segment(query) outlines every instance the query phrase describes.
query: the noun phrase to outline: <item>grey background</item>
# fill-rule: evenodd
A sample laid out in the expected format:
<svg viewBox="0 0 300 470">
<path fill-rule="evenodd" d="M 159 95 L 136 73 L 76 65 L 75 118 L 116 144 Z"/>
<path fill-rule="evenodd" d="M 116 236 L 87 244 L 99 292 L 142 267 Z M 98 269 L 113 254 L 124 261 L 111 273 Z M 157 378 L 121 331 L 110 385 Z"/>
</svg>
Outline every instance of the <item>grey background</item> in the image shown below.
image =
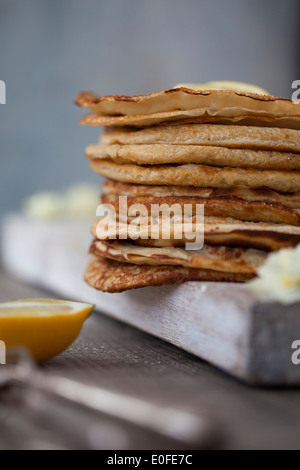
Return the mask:
<svg viewBox="0 0 300 470">
<path fill-rule="evenodd" d="M 170 87 L 179 82 L 199 82 L 218 79 L 232 79 L 255 83 L 280 96 L 291 97 L 291 81 L 300 78 L 299 61 L 299 0 L 34 0 L 0 0 L 0 79 L 7 83 L 7 105 L 0 105 L 0 215 L 9 210 L 18 209 L 22 198 L 38 190 L 59 189 L 74 182 L 83 181 L 99 182 L 99 178 L 91 173 L 83 156 L 84 147 L 98 139 L 98 128 L 80 128 L 77 121 L 83 113 L 71 103 L 79 90 L 91 89 L 102 94 L 138 94 Z"/>
</svg>

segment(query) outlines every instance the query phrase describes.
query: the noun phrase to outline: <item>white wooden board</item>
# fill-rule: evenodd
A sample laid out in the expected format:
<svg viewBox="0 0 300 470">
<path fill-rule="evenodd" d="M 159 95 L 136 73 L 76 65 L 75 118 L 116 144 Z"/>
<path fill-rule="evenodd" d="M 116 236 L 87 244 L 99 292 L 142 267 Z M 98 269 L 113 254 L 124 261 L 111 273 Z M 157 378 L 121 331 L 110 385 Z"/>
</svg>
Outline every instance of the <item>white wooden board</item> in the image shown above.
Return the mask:
<svg viewBox="0 0 300 470">
<path fill-rule="evenodd" d="M 300 338 L 300 304 L 288 307 L 284 307 L 278 304 L 260 304 L 245 285 L 222 283 L 190 282 L 181 285 L 139 289 L 118 294 L 109 294 L 96 291 L 85 284 L 82 278 L 83 273 L 88 263 L 89 229 L 90 221 L 45 223 L 33 221 L 13 213 L 4 220 L 2 232 L 2 258 L 5 268 L 24 281 L 33 283 L 57 293 L 63 298 L 82 300 L 96 304 L 96 309 L 128 323 L 184 349 L 236 376 L 250 383 L 266 385 L 295 385 L 300 383 L 300 366 L 293 365 L 291 358 L 293 352 L 291 346 L 293 341 Z"/>
</svg>

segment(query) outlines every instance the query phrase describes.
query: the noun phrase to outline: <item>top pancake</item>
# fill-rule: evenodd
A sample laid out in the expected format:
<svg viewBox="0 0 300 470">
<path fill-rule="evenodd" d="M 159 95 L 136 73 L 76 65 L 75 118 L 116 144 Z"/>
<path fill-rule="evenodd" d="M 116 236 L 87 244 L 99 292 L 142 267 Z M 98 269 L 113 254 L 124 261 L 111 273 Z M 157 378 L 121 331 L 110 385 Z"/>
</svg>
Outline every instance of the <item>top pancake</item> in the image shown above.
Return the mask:
<svg viewBox="0 0 300 470">
<path fill-rule="evenodd" d="M 124 126 L 129 125 L 143 127 L 170 121 L 187 120 L 194 122 L 211 122 L 244 123 L 251 125 L 300 129 L 300 107 L 292 100 L 258 94 L 226 90 L 202 90 L 198 91 L 182 87 L 145 95 L 133 96 L 99 96 L 93 93 L 87 92 L 80 93 L 74 102 L 81 107 L 88 108 L 94 113 L 84 118 L 81 123 L 91 125 L 119 125 Z"/>
</svg>

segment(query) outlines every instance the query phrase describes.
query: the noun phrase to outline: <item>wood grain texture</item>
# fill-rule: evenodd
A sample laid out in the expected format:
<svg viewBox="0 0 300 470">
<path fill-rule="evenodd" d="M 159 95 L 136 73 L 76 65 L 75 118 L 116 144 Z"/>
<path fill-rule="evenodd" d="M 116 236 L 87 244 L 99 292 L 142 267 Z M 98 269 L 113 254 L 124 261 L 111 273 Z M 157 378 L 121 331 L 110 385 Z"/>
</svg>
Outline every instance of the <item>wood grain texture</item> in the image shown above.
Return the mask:
<svg viewBox="0 0 300 470">
<path fill-rule="evenodd" d="M 184 351 L 154 337 L 106 316 L 93 314 L 91 318 L 87 321 L 79 338 L 66 352 L 43 366 L 43 370 L 71 377 L 81 377 L 81 381 L 100 385 L 116 391 L 130 394 L 159 403 L 164 403 L 187 407 L 196 413 L 204 411 L 214 418 L 220 431 L 224 433 L 224 439 L 219 448 L 239 450 L 248 449 L 300 449 L 299 427 L 300 419 L 300 390 L 256 389 L 245 386 L 238 381 L 232 379 L 200 359 Z M 53 293 L 30 286 L 0 271 L 0 302 L 24 297 L 56 297 Z M 33 429 L 26 415 L 20 415 L 19 418 L 28 434 L 42 437 L 47 428 L 45 422 L 40 423 L 39 427 Z M 7 413 L 7 406 L 0 399 L 0 414 Z M 152 440 L 148 443 L 151 449 Z"/>
</svg>

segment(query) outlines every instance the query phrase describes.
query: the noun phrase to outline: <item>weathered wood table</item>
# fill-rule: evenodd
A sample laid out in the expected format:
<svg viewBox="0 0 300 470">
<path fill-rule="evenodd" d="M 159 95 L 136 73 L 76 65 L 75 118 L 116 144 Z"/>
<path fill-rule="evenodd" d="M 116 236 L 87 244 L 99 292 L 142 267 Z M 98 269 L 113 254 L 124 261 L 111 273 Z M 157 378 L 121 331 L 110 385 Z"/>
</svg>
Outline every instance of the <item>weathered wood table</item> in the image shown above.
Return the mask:
<svg viewBox="0 0 300 470">
<path fill-rule="evenodd" d="M 156 402 L 187 406 L 196 412 L 204 410 L 213 417 L 224 438 L 220 447 L 226 449 L 300 449 L 300 389 L 259 389 L 246 386 L 228 376 L 197 358 L 160 340 L 105 316 L 95 313 L 87 322 L 80 337 L 72 347 L 59 357 L 42 366 L 46 371 L 53 371 L 70 376 L 82 373 L 90 383 L 102 385 L 110 389 L 145 398 Z M 44 292 L 20 282 L 0 271 L 0 302 L 31 297 L 55 297 L 50 293 Z M 0 411 L 3 406 L 0 400 Z"/>
</svg>

